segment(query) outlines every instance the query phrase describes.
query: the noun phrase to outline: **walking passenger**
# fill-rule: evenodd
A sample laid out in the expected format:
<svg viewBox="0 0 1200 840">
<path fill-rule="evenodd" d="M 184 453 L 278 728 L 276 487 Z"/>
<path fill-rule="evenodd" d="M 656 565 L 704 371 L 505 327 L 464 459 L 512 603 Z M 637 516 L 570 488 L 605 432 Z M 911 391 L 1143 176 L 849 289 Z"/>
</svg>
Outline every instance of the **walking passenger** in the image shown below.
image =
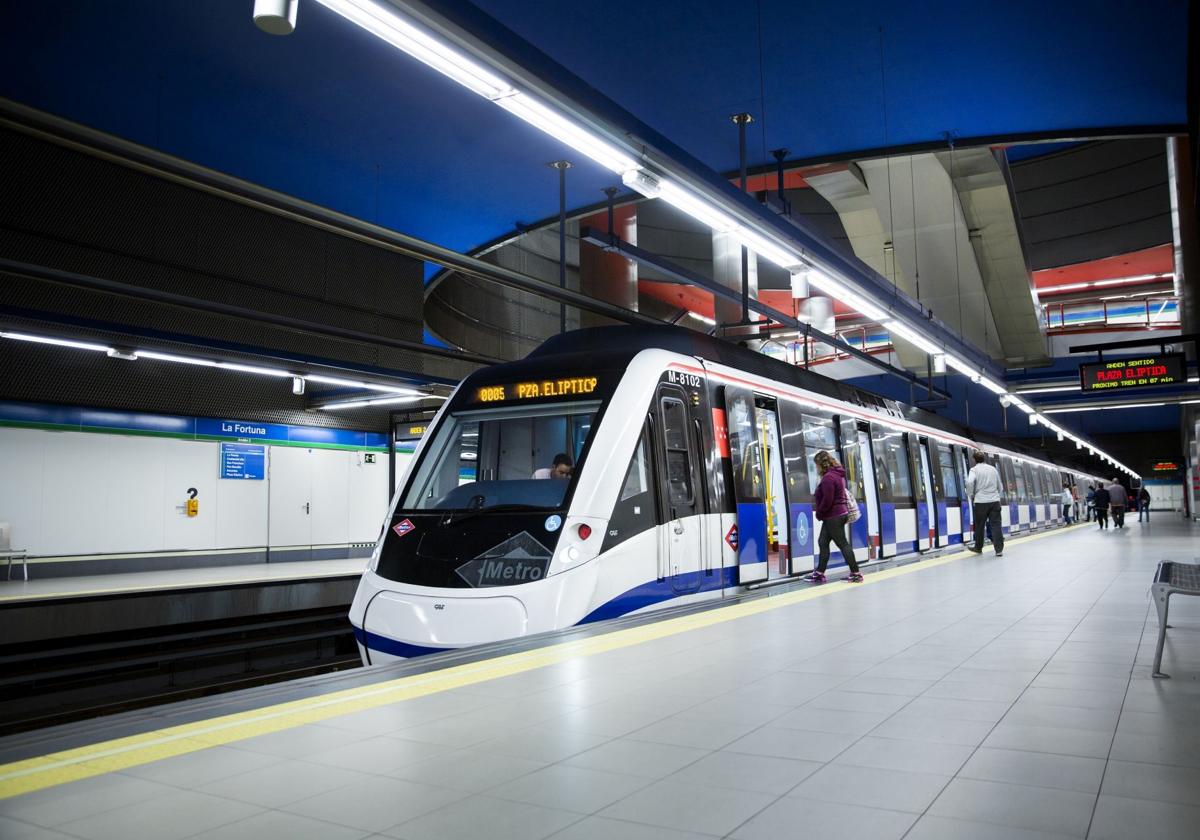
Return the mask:
<svg viewBox="0 0 1200 840">
<path fill-rule="evenodd" d="M 1138 493 L 1138 500 L 1139 522 L 1143 522 L 1143 514 L 1145 517 L 1145 521 L 1149 523 L 1149 518 L 1151 499 L 1150 494 L 1143 484 Z"/>
<path fill-rule="evenodd" d="M 1124 487 L 1120 484 L 1118 479 L 1114 477 L 1107 488 L 1112 517 L 1112 521 L 1115 527 L 1124 529 L 1124 515 L 1126 507 L 1126 499 L 1127 493 Z"/>
<path fill-rule="evenodd" d="M 1072 515 L 1074 503 L 1074 496 L 1070 486 L 1064 485 L 1061 496 L 1062 514 L 1066 524 L 1070 525 L 1072 521 Z"/>
<path fill-rule="evenodd" d="M 1097 485 L 1094 492 L 1093 501 L 1094 508 L 1099 529 L 1106 529 L 1108 526 L 1108 512 L 1110 499 L 1108 491 L 1103 485 Z"/>
<path fill-rule="evenodd" d="M 829 453 L 823 450 L 815 454 L 814 461 L 822 476 L 814 493 L 814 514 L 822 523 L 818 544 L 819 549 L 818 568 L 809 576 L 809 580 L 819 583 L 826 581 L 825 573 L 830 557 L 830 541 L 834 542 L 840 550 L 852 573 L 848 577 L 849 582 L 862 582 L 863 576 L 859 570 L 853 550 L 846 533 L 849 510 L 844 470 L 841 464 Z"/>
<path fill-rule="evenodd" d="M 1086 497 L 1086 521 L 1092 521 L 1095 505 L 1096 488 L 1094 484 L 1089 481 Z"/>
<path fill-rule="evenodd" d="M 973 505 L 974 545 L 967 548 L 976 553 L 982 553 L 983 547 L 985 521 L 990 531 L 997 558 L 1003 555 L 1004 536 L 1003 536 L 1000 505 L 1001 481 L 998 471 L 986 461 L 986 457 L 982 451 L 974 451 L 973 456 L 975 464 L 968 473 L 965 490 Z"/>
</svg>

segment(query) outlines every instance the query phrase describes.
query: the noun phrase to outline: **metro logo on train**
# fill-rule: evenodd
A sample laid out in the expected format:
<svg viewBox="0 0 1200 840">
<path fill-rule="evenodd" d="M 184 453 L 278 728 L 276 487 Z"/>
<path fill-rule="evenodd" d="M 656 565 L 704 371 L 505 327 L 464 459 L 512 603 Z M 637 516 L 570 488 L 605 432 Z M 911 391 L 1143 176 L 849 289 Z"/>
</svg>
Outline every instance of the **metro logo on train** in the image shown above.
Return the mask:
<svg viewBox="0 0 1200 840">
<path fill-rule="evenodd" d="M 1086 391 L 1107 390 L 1176 385 L 1186 381 L 1186 362 L 1183 354 L 1177 353 L 1080 365 L 1081 390 Z"/>
</svg>

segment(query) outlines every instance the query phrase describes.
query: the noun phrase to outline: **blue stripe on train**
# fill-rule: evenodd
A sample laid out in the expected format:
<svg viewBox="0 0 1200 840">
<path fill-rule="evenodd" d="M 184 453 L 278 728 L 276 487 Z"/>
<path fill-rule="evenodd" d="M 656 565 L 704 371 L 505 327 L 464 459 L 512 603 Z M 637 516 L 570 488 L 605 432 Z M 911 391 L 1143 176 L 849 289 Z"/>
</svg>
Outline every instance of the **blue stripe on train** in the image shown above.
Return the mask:
<svg viewBox="0 0 1200 840">
<path fill-rule="evenodd" d="M 356 641 L 371 651 L 376 651 L 398 657 L 409 658 L 441 652 L 452 649 L 417 645 L 395 640 L 388 637 L 368 632 L 362 628 L 352 625 Z"/>
<path fill-rule="evenodd" d="M 916 518 L 917 522 L 916 545 L 916 550 L 924 550 L 928 544 L 928 537 L 931 525 L 929 507 L 926 501 L 919 501 L 917 504 L 917 514 Z"/>
<path fill-rule="evenodd" d="M 897 538 L 895 516 L 896 511 L 894 503 L 885 502 L 881 504 L 881 515 L 882 519 L 881 528 L 881 542 L 883 547 L 891 546 L 895 546 Z M 895 548 L 885 556 L 891 556 L 897 552 Z"/>
<path fill-rule="evenodd" d="M 699 591 L 711 591 L 737 585 L 737 568 L 731 566 L 716 570 L 711 574 L 701 571 L 678 576 L 691 587 L 681 587 L 678 581 L 673 582 L 669 579 L 650 581 L 628 590 L 598 607 L 580 620 L 579 624 L 583 624 L 618 617 L 640 609 Z M 699 586 L 697 590 L 694 581 L 699 577 Z M 684 592 L 676 591 L 682 588 L 691 589 Z"/>
<path fill-rule="evenodd" d="M 937 503 L 937 531 L 944 543 L 949 544 L 949 529 L 947 511 L 947 504 L 944 500 Z"/>
<path fill-rule="evenodd" d="M 790 554 L 793 561 L 799 561 L 799 565 L 793 565 L 793 571 L 811 568 L 816 545 L 812 514 L 812 505 L 807 503 L 794 503 L 789 506 L 792 526 L 790 535 L 791 543 L 789 547 Z"/>
</svg>

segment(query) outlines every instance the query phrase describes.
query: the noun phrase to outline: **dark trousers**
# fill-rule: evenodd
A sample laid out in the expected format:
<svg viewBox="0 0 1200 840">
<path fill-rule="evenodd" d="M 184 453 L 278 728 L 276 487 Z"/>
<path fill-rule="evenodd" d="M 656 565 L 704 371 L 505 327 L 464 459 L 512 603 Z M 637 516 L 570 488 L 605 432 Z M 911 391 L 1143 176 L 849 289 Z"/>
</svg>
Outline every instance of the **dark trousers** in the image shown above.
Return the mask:
<svg viewBox="0 0 1200 840">
<path fill-rule="evenodd" d="M 1095 509 L 1096 519 L 1100 529 L 1105 529 L 1108 525 L 1108 508 L 1104 507 L 1098 507 Z"/>
<path fill-rule="evenodd" d="M 1065 521 L 1065 524 L 1071 524 L 1071 513 L 1072 505 L 1063 503 L 1062 508 L 1062 515 Z"/>
<path fill-rule="evenodd" d="M 847 538 L 847 516 L 843 515 L 824 520 L 818 540 L 819 555 L 818 566 L 818 572 L 825 573 L 830 557 L 830 541 L 836 544 L 846 561 L 852 573 L 859 571 L 854 552 Z"/>
<path fill-rule="evenodd" d="M 982 551 L 984 540 L 985 521 L 989 530 L 993 544 L 997 553 L 1003 552 L 1004 538 L 1002 529 L 1001 510 L 1000 502 L 989 502 L 987 503 L 974 503 L 973 510 L 974 546 L 977 551 Z"/>
<path fill-rule="evenodd" d="M 1145 521 L 1149 522 L 1150 504 L 1150 500 L 1143 500 L 1139 502 L 1139 522 L 1143 521 L 1143 514 L 1145 517 Z"/>
<path fill-rule="evenodd" d="M 1124 524 L 1124 516 L 1125 510 L 1123 506 L 1112 506 L 1111 509 L 1112 517 L 1112 521 L 1115 527 L 1123 528 Z"/>
</svg>

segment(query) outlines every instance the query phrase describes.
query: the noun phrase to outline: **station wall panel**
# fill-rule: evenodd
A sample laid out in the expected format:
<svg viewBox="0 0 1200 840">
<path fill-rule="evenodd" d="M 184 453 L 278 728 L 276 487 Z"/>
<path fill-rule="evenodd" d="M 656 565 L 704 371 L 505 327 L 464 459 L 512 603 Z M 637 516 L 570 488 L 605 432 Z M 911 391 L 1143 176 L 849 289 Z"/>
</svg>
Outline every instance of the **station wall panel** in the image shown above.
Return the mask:
<svg viewBox="0 0 1200 840">
<path fill-rule="evenodd" d="M 0 521 L 11 524 L 12 545 L 37 557 L 64 557 L 283 548 L 374 543 L 388 509 L 387 458 L 379 455 L 369 464 L 363 452 L 283 446 L 266 447 L 271 468 L 263 480 L 219 479 L 220 443 L 141 436 L 0 428 Z M 197 489 L 198 516 L 186 516 L 188 488 Z"/>
</svg>

